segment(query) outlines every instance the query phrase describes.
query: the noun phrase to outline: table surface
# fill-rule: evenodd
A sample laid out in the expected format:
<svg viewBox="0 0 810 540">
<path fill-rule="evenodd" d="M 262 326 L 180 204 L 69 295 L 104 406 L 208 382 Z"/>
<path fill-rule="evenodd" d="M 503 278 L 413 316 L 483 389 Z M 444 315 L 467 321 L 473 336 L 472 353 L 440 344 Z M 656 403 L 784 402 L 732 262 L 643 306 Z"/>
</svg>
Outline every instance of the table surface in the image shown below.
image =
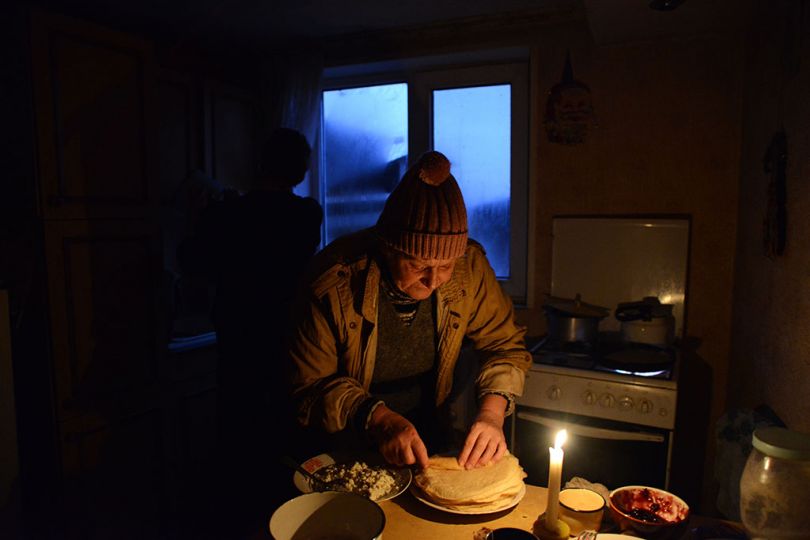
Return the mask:
<svg viewBox="0 0 810 540">
<path fill-rule="evenodd" d="M 500 512 L 480 515 L 465 515 L 446 512 L 430 507 L 416 499 L 409 491 L 393 499 L 379 503 L 385 514 L 386 522 L 383 534 L 383 540 L 443 539 L 441 540 L 473 540 L 476 533 L 483 528 L 492 529 L 511 527 L 531 531 L 535 520 L 546 510 L 547 492 L 545 487 L 527 485 L 526 494 L 517 506 Z M 742 530 L 738 524 L 692 515 L 690 519 L 690 526 L 724 523 L 736 529 Z M 272 537 L 267 530 L 254 536 L 249 540 L 264 540 Z"/>
<path fill-rule="evenodd" d="M 526 495 L 516 507 L 496 513 L 477 515 L 468 515 L 454 514 L 429 507 L 418 500 L 409 492 L 391 500 L 380 503 L 386 517 L 386 523 L 383 535 L 384 540 L 411 540 L 417 538 L 440 538 L 444 540 L 472 540 L 475 533 L 484 527 L 491 529 L 503 527 L 512 527 L 530 531 L 535 520 L 546 508 L 547 490 L 543 487 L 527 485 Z"/>
</svg>

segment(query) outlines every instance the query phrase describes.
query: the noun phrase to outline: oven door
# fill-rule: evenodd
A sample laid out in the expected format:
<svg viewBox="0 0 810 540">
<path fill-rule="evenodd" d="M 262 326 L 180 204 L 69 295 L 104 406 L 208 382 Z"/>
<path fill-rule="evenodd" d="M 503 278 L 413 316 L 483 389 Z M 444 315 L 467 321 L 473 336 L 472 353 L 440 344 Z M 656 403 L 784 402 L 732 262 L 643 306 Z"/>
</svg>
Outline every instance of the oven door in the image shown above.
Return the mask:
<svg viewBox="0 0 810 540">
<path fill-rule="evenodd" d="M 672 435 L 670 431 L 583 416 L 518 406 L 512 421 L 512 449 L 528 475 L 527 482 L 536 485 L 548 485 L 549 447 L 553 445 L 555 435 L 561 429 L 567 429 L 568 437 L 564 447 L 563 481 L 567 481 L 575 476 L 603 484 L 610 489 L 626 485 L 645 485 L 667 489 L 669 481 L 669 466 L 671 457 Z"/>
</svg>

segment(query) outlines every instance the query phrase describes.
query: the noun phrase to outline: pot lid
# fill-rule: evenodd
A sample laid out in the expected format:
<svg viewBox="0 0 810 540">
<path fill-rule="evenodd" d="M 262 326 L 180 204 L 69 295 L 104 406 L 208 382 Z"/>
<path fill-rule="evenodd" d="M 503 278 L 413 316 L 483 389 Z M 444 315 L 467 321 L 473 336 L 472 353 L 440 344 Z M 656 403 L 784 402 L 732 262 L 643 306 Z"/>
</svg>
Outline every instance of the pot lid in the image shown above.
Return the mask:
<svg viewBox="0 0 810 540">
<path fill-rule="evenodd" d="M 554 310 L 567 315 L 575 317 L 600 318 L 606 317 L 611 312 L 608 308 L 586 303 L 582 301 L 578 293 L 575 298 L 571 299 L 549 296 L 544 304 L 544 308 Z"/>
<path fill-rule="evenodd" d="M 648 321 L 654 318 L 670 317 L 672 314 L 673 304 L 662 304 L 657 297 L 650 296 L 644 298 L 640 301 L 619 303 L 615 311 L 616 320 L 623 321 L 643 320 Z"/>
</svg>

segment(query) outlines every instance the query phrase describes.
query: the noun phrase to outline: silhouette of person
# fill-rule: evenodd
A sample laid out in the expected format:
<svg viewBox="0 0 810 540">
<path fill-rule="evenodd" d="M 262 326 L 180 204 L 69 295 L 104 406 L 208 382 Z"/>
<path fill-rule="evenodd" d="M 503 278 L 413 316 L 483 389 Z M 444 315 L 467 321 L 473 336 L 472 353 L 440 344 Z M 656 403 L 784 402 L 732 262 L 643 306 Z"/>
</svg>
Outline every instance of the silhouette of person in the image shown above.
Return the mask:
<svg viewBox="0 0 810 540">
<path fill-rule="evenodd" d="M 213 317 L 218 346 L 218 415 L 219 465 L 222 469 L 221 496 L 232 512 L 227 526 L 232 534 L 237 520 L 260 527 L 277 504 L 295 494 L 289 470 L 281 470 L 279 456 L 286 451 L 284 445 L 290 434 L 289 391 L 286 387 L 289 370 L 284 361 L 283 348 L 285 334 L 290 324 L 290 306 L 299 278 L 319 244 L 323 211 L 316 200 L 295 195 L 291 189 L 304 180 L 312 150 L 304 136 L 295 130 L 281 128 L 273 131 L 261 148 L 259 172 L 250 190 L 241 196 L 213 203 L 202 212 L 193 237 L 186 239 L 178 248 L 178 260 L 183 271 L 204 273 L 216 283 Z"/>
</svg>

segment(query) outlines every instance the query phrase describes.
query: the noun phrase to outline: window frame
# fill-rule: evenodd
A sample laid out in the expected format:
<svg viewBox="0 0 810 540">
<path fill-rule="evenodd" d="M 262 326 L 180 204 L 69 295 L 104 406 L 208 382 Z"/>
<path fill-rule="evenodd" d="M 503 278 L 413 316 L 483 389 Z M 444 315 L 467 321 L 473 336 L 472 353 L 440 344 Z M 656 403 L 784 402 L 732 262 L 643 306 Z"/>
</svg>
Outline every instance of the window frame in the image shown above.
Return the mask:
<svg viewBox="0 0 810 540">
<path fill-rule="evenodd" d="M 399 83 L 408 84 L 408 165 L 433 146 L 433 90 L 508 84 L 511 88 L 510 225 L 510 277 L 498 279 L 505 292 L 511 296 L 517 305 L 525 305 L 528 295 L 529 251 L 529 184 L 530 98 L 529 77 L 530 63 L 528 53 L 522 50 L 510 50 L 481 55 L 489 61 L 476 62 L 465 54 L 463 63 L 444 57 L 336 67 L 325 69 L 322 92 L 368 86 Z M 313 164 L 312 183 L 318 187 L 309 191 L 323 204 L 325 190 L 320 170 L 323 157 L 322 136 L 324 119 L 321 113 L 321 124 L 317 141 L 318 162 Z"/>
</svg>

